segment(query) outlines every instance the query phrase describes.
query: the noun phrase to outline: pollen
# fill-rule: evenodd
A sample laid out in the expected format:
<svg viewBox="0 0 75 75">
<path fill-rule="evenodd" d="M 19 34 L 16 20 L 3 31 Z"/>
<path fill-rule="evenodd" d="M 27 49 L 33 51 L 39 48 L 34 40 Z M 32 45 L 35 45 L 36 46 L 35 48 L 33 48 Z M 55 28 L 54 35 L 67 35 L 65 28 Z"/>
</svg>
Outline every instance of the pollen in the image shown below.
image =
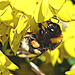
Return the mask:
<svg viewBox="0 0 75 75">
<path fill-rule="evenodd" d="M 39 55 L 40 53 L 41 55 L 41 51 L 37 50 L 39 49 L 34 49 L 34 53 Z"/>
<path fill-rule="evenodd" d="M 37 41 L 33 40 L 32 42 L 31 40 L 31 45 L 35 48 L 36 48 L 40 47 L 40 45 Z"/>
</svg>

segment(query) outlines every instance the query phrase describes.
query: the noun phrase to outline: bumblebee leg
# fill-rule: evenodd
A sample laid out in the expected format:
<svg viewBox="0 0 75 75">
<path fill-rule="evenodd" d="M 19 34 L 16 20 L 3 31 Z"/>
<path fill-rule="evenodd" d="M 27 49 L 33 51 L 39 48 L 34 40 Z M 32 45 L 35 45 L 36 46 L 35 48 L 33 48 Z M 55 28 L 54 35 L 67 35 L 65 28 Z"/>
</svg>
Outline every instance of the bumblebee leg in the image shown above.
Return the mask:
<svg viewBox="0 0 75 75">
<path fill-rule="evenodd" d="M 45 51 L 38 55 L 30 59 L 29 62 L 33 61 L 35 59 L 40 56 L 48 50 L 47 48 Z"/>
<path fill-rule="evenodd" d="M 44 28 L 42 28 L 42 24 L 40 22 L 39 25 L 40 30 L 43 30 L 45 32 L 46 31 L 46 27 L 44 25 Z"/>
<path fill-rule="evenodd" d="M 39 28 L 42 29 L 42 25 L 43 24 L 39 23 Z"/>
<path fill-rule="evenodd" d="M 39 33 L 42 37 L 44 33 L 44 30 L 42 29 L 42 25 L 43 24 L 39 23 L 39 29 L 40 27 Z"/>
<path fill-rule="evenodd" d="M 29 62 L 33 61 L 35 59 L 43 54 L 43 53 L 40 54 L 30 59 Z"/>
<path fill-rule="evenodd" d="M 39 29 L 40 27 L 39 34 L 42 38 L 43 37 L 45 32 L 46 32 L 46 27 L 44 25 L 43 27 L 41 23 L 39 23 Z"/>
</svg>

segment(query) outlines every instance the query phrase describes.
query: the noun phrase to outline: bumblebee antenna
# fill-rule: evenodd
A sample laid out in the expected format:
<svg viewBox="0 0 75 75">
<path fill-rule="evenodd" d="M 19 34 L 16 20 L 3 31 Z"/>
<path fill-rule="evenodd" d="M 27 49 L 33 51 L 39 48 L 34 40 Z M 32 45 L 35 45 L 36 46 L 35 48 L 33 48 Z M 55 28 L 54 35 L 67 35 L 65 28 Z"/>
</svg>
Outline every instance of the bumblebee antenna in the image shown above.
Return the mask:
<svg viewBox="0 0 75 75">
<path fill-rule="evenodd" d="M 58 22 L 56 23 L 59 23 L 59 19 L 57 19 L 56 15 L 53 15 L 55 16 L 51 18 L 58 20 Z"/>
</svg>

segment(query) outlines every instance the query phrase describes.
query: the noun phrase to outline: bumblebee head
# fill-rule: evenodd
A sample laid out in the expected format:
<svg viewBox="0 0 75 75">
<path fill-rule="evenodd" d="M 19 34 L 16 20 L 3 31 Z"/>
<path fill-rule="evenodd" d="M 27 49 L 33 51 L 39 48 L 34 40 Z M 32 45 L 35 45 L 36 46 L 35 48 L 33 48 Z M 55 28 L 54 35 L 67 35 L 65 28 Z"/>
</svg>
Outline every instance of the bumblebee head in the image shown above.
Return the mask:
<svg viewBox="0 0 75 75">
<path fill-rule="evenodd" d="M 52 38 L 54 38 L 60 36 L 61 32 L 60 26 L 58 24 L 51 22 L 49 22 L 49 24 L 47 20 L 47 32 L 50 36 Z"/>
</svg>

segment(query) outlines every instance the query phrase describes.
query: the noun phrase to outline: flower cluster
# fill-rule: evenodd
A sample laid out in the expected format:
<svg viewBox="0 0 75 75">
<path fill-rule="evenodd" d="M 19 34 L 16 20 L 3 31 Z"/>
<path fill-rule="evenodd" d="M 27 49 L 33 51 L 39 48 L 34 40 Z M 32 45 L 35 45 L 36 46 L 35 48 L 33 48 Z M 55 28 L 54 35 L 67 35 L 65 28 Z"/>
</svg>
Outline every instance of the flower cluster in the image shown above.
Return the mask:
<svg viewBox="0 0 75 75">
<path fill-rule="evenodd" d="M 50 19 L 55 16 L 60 20 L 60 27 L 62 28 L 63 36 L 64 36 L 62 44 L 56 49 L 53 51 L 47 51 L 44 56 L 39 57 L 40 60 L 42 61 L 46 61 L 46 63 L 47 63 L 51 62 L 54 67 L 55 64 L 57 60 L 59 62 L 57 63 L 62 63 L 63 59 L 66 58 L 75 58 L 75 43 L 74 45 L 75 37 L 75 12 L 74 8 L 75 10 L 75 5 L 73 5 L 73 3 L 69 0 L 0 0 L 0 41 L 4 47 L 5 42 L 9 39 L 9 43 L 11 48 L 15 54 L 16 54 L 16 53 L 19 48 L 21 40 L 23 39 L 27 32 L 30 32 L 37 33 L 39 29 L 38 28 L 38 23 L 41 23 L 46 21 Z M 5 67 L 3 66 L 4 64 L 3 62 L 3 65 L 2 64 L 1 62 L 0 67 L 6 69 L 8 68 Z M 1 53 L 0 57 L 1 59 L 1 54 L 2 55 Z M 6 61 L 4 60 L 2 60 L 2 61 Z M 66 74 L 68 74 L 67 71 Z M 4 57 L 7 59 L 5 56 Z M 0 71 L 2 72 L 1 69 Z M 1 61 L 0 59 L 0 63 Z"/>
</svg>

